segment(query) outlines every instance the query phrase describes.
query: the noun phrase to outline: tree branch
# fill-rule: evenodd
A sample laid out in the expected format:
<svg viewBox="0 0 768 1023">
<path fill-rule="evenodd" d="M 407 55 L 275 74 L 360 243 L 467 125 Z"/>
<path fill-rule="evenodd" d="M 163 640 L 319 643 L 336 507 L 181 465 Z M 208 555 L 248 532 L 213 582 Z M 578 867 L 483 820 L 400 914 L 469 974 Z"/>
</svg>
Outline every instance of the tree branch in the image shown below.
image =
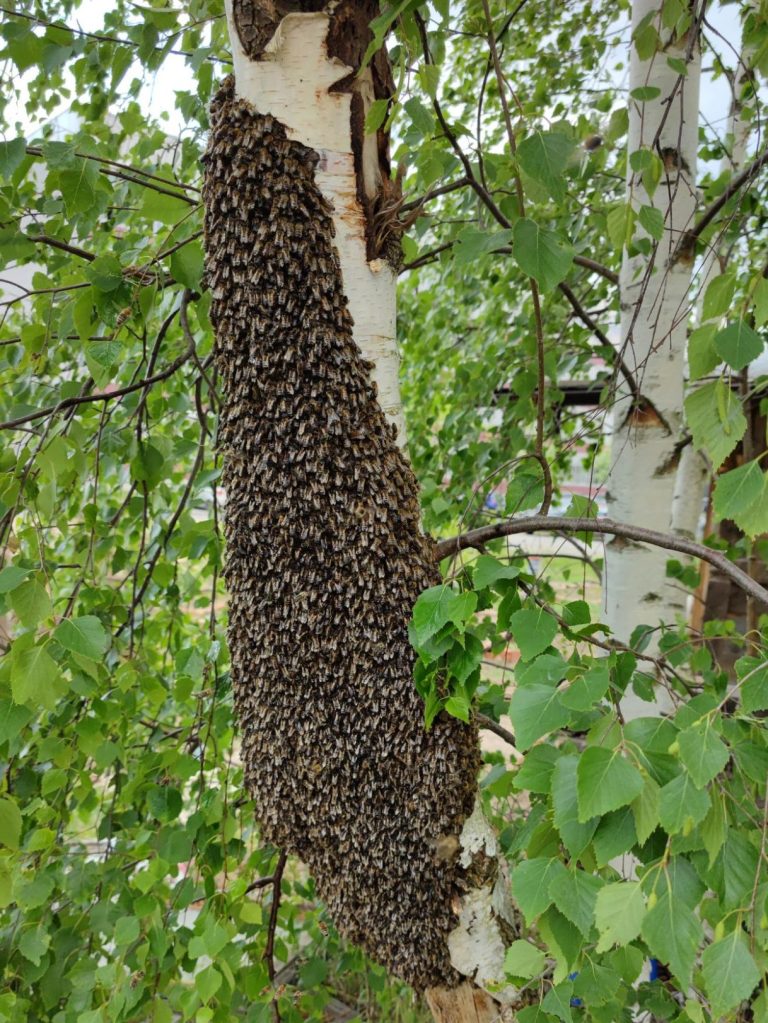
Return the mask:
<svg viewBox="0 0 768 1023">
<path fill-rule="evenodd" d="M 83 152 L 75 151 L 74 155 L 80 158 L 90 160 L 104 165 L 108 174 L 110 168 L 115 168 L 135 174 L 160 183 L 184 190 L 193 191 L 199 193 L 200 189 L 196 186 L 177 181 L 173 181 L 123 162 L 113 160 L 97 155 Z M 30 145 L 25 148 L 28 155 L 39 157 L 43 156 L 42 147 Z M 195 205 L 197 201 L 184 196 L 174 196 Z"/>
<path fill-rule="evenodd" d="M 619 523 L 607 518 L 572 518 L 561 516 L 529 516 L 505 521 L 478 528 L 452 538 L 438 541 L 436 545 L 437 560 L 454 555 L 463 550 L 471 548 L 480 549 L 490 541 L 511 535 L 541 531 L 590 532 L 612 535 L 688 555 L 705 562 L 717 568 L 747 594 L 768 607 L 768 591 L 721 553 L 694 541 L 627 523 Z"/>
<path fill-rule="evenodd" d="M 700 236 L 712 222 L 731 198 L 744 187 L 750 184 L 762 168 L 768 161 L 768 149 L 753 160 L 743 171 L 731 180 L 723 192 L 705 211 L 690 230 L 685 232 L 679 242 L 670 260 L 672 266 L 686 254 L 692 254 L 693 248 Z"/>
<path fill-rule="evenodd" d="M 491 718 L 481 713 L 476 713 L 474 717 L 481 729 L 492 732 L 502 739 L 515 748 L 516 742 L 514 734 Z"/>
<path fill-rule="evenodd" d="M 582 305 L 572 290 L 565 282 L 561 282 L 558 287 L 571 306 L 575 314 L 600 342 L 603 346 L 608 348 L 615 353 L 613 357 L 616 364 L 624 377 L 633 398 L 637 402 L 641 397 L 637 384 L 633 376 L 621 354 L 615 347 L 607 336 Z"/>
<path fill-rule="evenodd" d="M 188 349 L 163 370 L 145 379 L 110 392 L 77 396 L 62 400 L 58 404 L 44 408 L 9 421 L 0 422 L 0 430 L 12 429 L 32 421 L 50 416 L 82 404 L 100 401 L 108 402 L 168 378 L 193 356 Z"/>
<path fill-rule="evenodd" d="M 28 240 L 37 244 L 43 244 L 79 257 L 90 262 L 96 259 L 95 255 L 83 249 L 65 242 L 59 239 L 45 235 L 26 235 Z"/>
</svg>

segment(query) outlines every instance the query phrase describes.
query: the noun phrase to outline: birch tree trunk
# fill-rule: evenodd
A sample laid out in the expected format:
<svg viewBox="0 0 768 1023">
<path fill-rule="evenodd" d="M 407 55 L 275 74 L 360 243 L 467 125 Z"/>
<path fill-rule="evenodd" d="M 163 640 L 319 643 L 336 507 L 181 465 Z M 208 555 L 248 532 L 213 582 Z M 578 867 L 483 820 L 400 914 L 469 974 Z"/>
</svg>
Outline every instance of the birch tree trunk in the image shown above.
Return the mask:
<svg viewBox="0 0 768 1023">
<path fill-rule="evenodd" d="M 675 480 L 676 445 L 682 420 L 684 366 L 693 253 L 672 258 L 694 216 L 700 69 L 695 5 L 693 27 L 681 35 L 663 26 L 659 0 L 634 0 L 632 16 L 633 38 L 630 61 L 627 202 L 640 221 L 630 249 L 625 249 L 620 278 L 621 308 L 621 344 L 625 360 L 634 373 L 645 402 L 638 406 L 626 391 L 618 394 L 614 412 L 612 462 L 607 495 L 610 517 L 666 532 L 670 527 Z M 665 585 L 666 552 L 616 538 L 606 548 L 605 601 L 607 620 L 617 638 L 627 642 L 637 625 L 673 621 L 684 609 L 684 598 Z M 663 234 L 655 245 L 642 225 L 660 213 L 663 219 Z M 658 45 L 648 47 L 649 25 L 658 33 Z M 671 66 L 669 60 L 685 62 L 685 76 Z M 661 169 L 656 189 L 651 187 L 654 166 Z M 638 239 L 645 239 L 644 247 L 637 247 Z"/>
<path fill-rule="evenodd" d="M 674 532 L 692 538 L 696 537 L 702 509 L 711 477 L 710 469 L 702 455 L 690 442 L 682 449 L 677 470 L 673 503 L 672 526 Z M 744 166 L 752 119 L 743 99 L 743 90 L 748 81 L 747 53 L 743 47 L 732 86 L 733 92 L 726 142 L 727 149 L 720 166 L 720 174 L 736 175 Z M 726 271 L 726 257 L 721 246 L 716 245 L 706 250 L 699 270 L 697 282 L 698 292 L 695 315 L 697 326 L 702 322 L 703 301 L 709 284 Z"/>
<path fill-rule="evenodd" d="M 444 714 L 425 732 L 421 701 L 412 682 L 413 655 L 406 631 L 413 603 L 422 590 L 439 582 L 434 543 L 421 533 L 417 486 L 405 454 L 395 338 L 395 270 L 399 244 L 385 134 L 364 135 L 364 119 L 372 100 L 390 95 L 390 71 L 383 51 L 359 74 L 377 5 L 347 0 L 325 6 L 315 0 L 227 0 L 235 73 L 216 97 L 206 164 L 206 263 L 224 401 L 218 434 L 225 461 L 229 643 L 246 774 L 265 839 L 305 860 L 341 933 L 427 996 L 437 1020 L 488 1020 L 499 1017 L 499 1005 L 482 987 L 503 980 L 503 957 L 512 922 L 502 855 L 475 802 L 479 755 L 476 729 Z"/>
</svg>

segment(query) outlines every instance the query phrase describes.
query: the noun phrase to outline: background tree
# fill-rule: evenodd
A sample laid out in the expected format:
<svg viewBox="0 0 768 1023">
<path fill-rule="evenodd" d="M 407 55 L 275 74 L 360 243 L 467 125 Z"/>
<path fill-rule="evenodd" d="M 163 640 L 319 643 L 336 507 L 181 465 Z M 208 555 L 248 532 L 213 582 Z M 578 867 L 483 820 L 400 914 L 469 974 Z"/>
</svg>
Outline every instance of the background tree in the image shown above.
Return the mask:
<svg viewBox="0 0 768 1023">
<path fill-rule="evenodd" d="M 640 1011 L 681 1022 L 764 1015 L 767 660 L 757 628 L 744 637 L 731 623 L 639 620 L 633 634 L 615 637 L 600 622 L 601 536 L 650 539 L 663 550 L 657 571 L 690 589 L 705 558 L 759 600 L 766 594 L 732 559 L 748 552 L 758 562 L 767 504 L 760 447 L 718 475 L 712 517 L 733 519 L 745 538 L 700 549 L 689 541 L 595 518 L 613 458 L 604 429 L 617 395 L 643 408 L 645 379 L 620 341 L 618 280 L 623 259 L 642 262 L 669 244 L 660 192 L 628 214 L 626 166 L 646 191 L 662 154 L 629 141 L 625 69 L 630 57 L 687 78 L 666 33 L 702 54 L 702 94 L 748 71 L 749 119 L 759 124 L 765 36 L 762 7 L 735 4 L 705 9 L 667 1 L 629 30 L 625 5 L 398 5 L 381 11 L 367 65 L 386 39 L 395 92 L 367 95 L 366 146 L 380 129 L 395 130 L 392 166 L 405 162 L 402 202 L 393 177 L 380 208 L 408 223 L 399 307 L 408 452 L 421 487 L 423 524 L 438 540 L 444 583 L 430 587 L 415 606 L 410 634 L 418 655 L 415 682 L 432 725 L 424 748 L 463 717 L 515 744 L 485 751 L 480 794 L 511 872 L 518 935 L 507 935 L 506 978 L 521 1023 L 612 1019 Z M 232 63 L 221 3 L 88 6 L 53 1 L 8 7 L 2 29 L 6 104 L 0 156 L 4 317 L 2 329 L 2 614 L 10 640 L 0 668 L 0 890 L 5 1019 L 62 1021 L 348 1018 L 422 1018 L 423 1010 L 403 985 L 341 940 L 304 867 L 261 839 L 244 788 L 222 616 L 220 444 L 229 384 L 212 356 L 211 289 L 203 274 L 200 158 L 210 137 L 209 102 Z M 745 402 L 761 400 L 760 356 L 768 311 L 764 267 L 763 153 L 758 129 L 739 173 L 720 166 L 728 147 L 704 102 L 697 141 L 699 205 L 688 237 L 694 281 L 679 316 L 685 324 L 710 249 L 727 250 L 729 273 L 706 286 L 700 327 L 688 339 L 688 362 L 697 386 L 685 404 L 686 427 L 715 474 L 746 433 Z M 627 721 L 621 709 L 629 695 L 656 700 L 660 684 L 668 695 L 668 717 Z M 710 641 L 723 635 L 748 645 L 729 676 L 713 658 Z M 744 62 L 724 41 L 742 18 Z M 662 101 L 655 92 L 630 97 L 636 113 Z M 557 541 L 536 547 L 542 529 Z"/>
</svg>

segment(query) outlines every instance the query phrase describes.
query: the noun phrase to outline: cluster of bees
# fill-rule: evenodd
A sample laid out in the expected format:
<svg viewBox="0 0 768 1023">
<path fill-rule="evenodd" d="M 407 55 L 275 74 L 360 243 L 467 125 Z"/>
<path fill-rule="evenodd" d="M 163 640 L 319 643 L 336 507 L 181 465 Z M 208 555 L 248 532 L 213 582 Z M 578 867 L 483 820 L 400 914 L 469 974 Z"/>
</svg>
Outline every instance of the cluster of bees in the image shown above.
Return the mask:
<svg viewBox="0 0 768 1023">
<path fill-rule="evenodd" d="M 460 982 L 449 961 L 445 938 L 457 921 L 450 904 L 463 885 L 456 856 L 436 855 L 442 837 L 457 835 L 473 807 L 479 758 L 476 730 L 442 714 L 428 733 L 423 727 L 423 706 L 412 682 L 413 654 L 406 631 L 413 605 L 420 591 L 439 582 L 432 543 L 420 530 L 417 484 L 378 403 L 370 368 L 354 341 L 333 234 L 332 212 L 315 183 L 316 152 L 287 137 L 280 123 L 236 98 L 229 78 L 213 103 L 211 136 L 205 157 L 206 269 L 216 336 L 216 357 L 225 397 L 218 434 L 225 461 L 229 644 L 248 786 L 256 802 L 264 839 L 305 860 L 341 933 L 418 990 Z"/>
</svg>

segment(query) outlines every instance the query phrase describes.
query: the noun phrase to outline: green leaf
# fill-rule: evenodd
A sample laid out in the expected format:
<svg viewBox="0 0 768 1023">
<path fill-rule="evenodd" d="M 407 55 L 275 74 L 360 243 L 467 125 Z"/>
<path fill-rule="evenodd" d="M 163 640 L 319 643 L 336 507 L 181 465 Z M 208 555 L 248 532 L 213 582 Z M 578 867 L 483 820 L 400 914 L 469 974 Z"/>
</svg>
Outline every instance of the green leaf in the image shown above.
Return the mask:
<svg viewBox="0 0 768 1023">
<path fill-rule="evenodd" d="M 643 787 L 639 795 L 632 802 L 631 807 L 633 812 L 638 842 L 643 845 L 659 823 L 659 812 L 660 790 L 659 786 L 651 776 L 647 775 L 643 780 Z"/>
<path fill-rule="evenodd" d="M 576 679 L 565 689 L 561 690 L 561 700 L 564 705 L 574 710 L 584 712 L 590 710 L 596 702 L 602 699 L 610 684 L 610 672 L 607 661 L 593 663 L 586 671 Z"/>
<path fill-rule="evenodd" d="M 542 608 L 523 608 L 510 617 L 509 628 L 520 651 L 522 661 L 529 661 L 549 647 L 557 633 L 558 627 L 556 619 Z"/>
<path fill-rule="evenodd" d="M 108 638 L 101 622 L 97 617 L 89 615 L 77 618 L 63 620 L 57 627 L 54 633 L 56 640 L 66 649 L 94 660 L 99 660 L 106 649 Z"/>
<path fill-rule="evenodd" d="M 30 578 L 11 592 L 10 601 L 12 609 L 26 628 L 34 628 L 41 621 L 52 615 L 53 609 L 46 588 L 38 578 Z"/>
<path fill-rule="evenodd" d="M 574 996 L 581 999 L 584 1004 L 593 1007 L 602 1006 L 614 999 L 621 984 L 621 976 L 615 969 L 597 962 L 591 956 L 587 954 L 577 975 L 574 979 Z"/>
<path fill-rule="evenodd" d="M 754 315 L 755 325 L 759 327 L 768 322 L 768 279 L 764 278 L 761 273 L 754 286 L 752 297 L 754 304 Z"/>
<path fill-rule="evenodd" d="M 85 268 L 84 275 L 96 288 L 103 292 L 108 293 L 115 291 L 122 284 L 122 268 L 118 259 L 114 255 L 108 254 L 98 257 Z"/>
<path fill-rule="evenodd" d="M 508 245 L 512 237 L 512 232 L 507 229 L 495 231 L 485 230 L 479 230 L 474 226 L 464 228 L 458 235 L 454 247 L 454 261 L 457 266 L 464 266 L 503 247 Z"/>
<path fill-rule="evenodd" d="M 746 835 L 733 828 L 729 828 L 716 865 L 721 866 L 723 881 L 722 886 L 724 906 L 728 909 L 745 907 L 752 891 L 759 864 L 759 851 Z"/>
<path fill-rule="evenodd" d="M 639 795 L 643 788 L 643 779 L 639 771 L 624 758 L 620 751 L 594 746 L 586 749 L 580 758 L 577 770 L 577 786 L 580 820 L 585 821 L 592 817 L 600 816 L 630 803 Z"/>
<path fill-rule="evenodd" d="M 560 860 L 540 857 L 522 861 L 511 873 L 511 884 L 515 902 L 523 913 L 529 926 L 532 921 L 552 904 L 553 898 L 550 894 L 550 888 L 554 880 L 568 873 Z"/>
<path fill-rule="evenodd" d="M 572 713 L 561 703 L 558 691 L 552 687 L 535 684 L 520 686 L 515 690 L 510 703 L 509 714 L 514 728 L 518 749 L 525 751 L 539 738 L 566 725 Z"/>
<path fill-rule="evenodd" d="M 158 448 L 151 444 L 141 443 L 131 463 L 131 472 L 134 479 L 140 482 L 145 482 L 150 489 L 157 485 L 164 477 L 164 457 Z"/>
<path fill-rule="evenodd" d="M 580 870 L 566 871 L 554 878 L 550 886 L 550 893 L 559 911 L 579 929 L 586 939 L 588 937 L 593 924 L 597 896 L 604 883 L 602 879 Z"/>
<path fill-rule="evenodd" d="M 549 989 L 541 1004 L 544 1010 L 559 1019 L 564 1023 L 573 1023 L 571 1004 L 573 996 L 573 984 L 569 981 L 565 981 Z"/>
<path fill-rule="evenodd" d="M 656 241 L 660 241 L 664 232 L 664 216 L 662 211 L 652 206 L 645 205 L 640 208 L 638 218 L 641 225 L 650 236 Z"/>
<path fill-rule="evenodd" d="M 595 920 L 600 936 L 597 946 L 597 952 L 605 952 L 615 945 L 623 946 L 629 944 L 639 935 L 646 911 L 645 900 L 640 883 L 633 881 L 623 881 L 605 885 L 597 894 L 595 910 Z"/>
<path fill-rule="evenodd" d="M 39 965 L 50 944 L 51 938 L 49 934 L 40 926 L 24 930 L 18 942 L 18 949 L 25 958 L 36 965 Z"/>
<path fill-rule="evenodd" d="M 757 461 L 751 461 L 718 477 L 714 492 L 713 503 L 716 519 L 731 519 L 751 537 L 768 530 L 768 503 L 765 499 L 768 488 L 766 477 Z"/>
<path fill-rule="evenodd" d="M 21 585 L 30 574 L 30 570 L 13 565 L 8 565 L 0 571 L 0 594 L 8 593 Z"/>
<path fill-rule="evenodd" d="M 364 130 L 366 134 L 373 134 L 383 125 L 386 119 L 390 102 L 390 98 L 382 98 L 373 100 L 366 115 Z"/>
<path fill-rule="evenodd" d="M 22 816 L 16 801 L 10 797 L 0 797 L 0 844 L 12 849 L 19 849 L 22 827 Z"/>
<path fill-rule="evenodd" d="M 579 957 L 584 943 L 584 939 L 580 931 L 553 906 L 545 911 L 539 918 L 537 922 L 537 928 L 541 937 L 546 943 L 551 954 L 559 960 L 556 976 L 556 982 L 566 975 Z"/>
<path fill-rule="evenodd" d="M 686 398 L 684 404 L 686 420 L 691 430 L 694 446 L 707 454 L 715 468 L 719 467 L 725 459 L 735 448 L 745 433 L 747 425 L 739 398 L 723 379 L 699 385 Z"/>
<path fill-rule="evenodd" d="M 554 767 L 562 753 L 558 749 L 550 745 L 543 744 L 534 747 L 526 754 L 522 764 L 515 774 L 514 785 L 515 789 L 538 793 L 550 793 Z"/>
<path fill-rule="evenodd" d="M 613 859 L 629 851 L 637 840 L 633 807 L 624 807 L 607 815 L 601 820 L 593 838 L 593 846 L 598 867 L 605 866 Z"/>
<path fill-rule="evenodd" d="M 631 239 L 636 218 L 635 210 L 630 204 L 622 202 L 610 208 L 606 216 L 606 229 L 608 237 L 615 249 L 622 250 L 628 244 Z"/>
<path fill-rule="evenodd" d="M 195 975 L 195 986 L 203 1002 L 207 1003 L 213 998 L 221 986 L 223 978 L 220 972 L 214 966 L 210 966 Z"/>
<path fill-rule="evenodd" d="M 515 940 L 507 950 L 505 956 L 505 972 L 509 975 L 527 979 L 539 975 L 544 968 L 546 961 L 545 954 L 539 949 L 528 941 L 522 940 Z"/>
<path fill-rule="evenodd" d="M 51 708 L 52 699 L 55 695 L 54 688 L 61 676 L 59 667 L 42 646 L 33 646 L 32 648 L 22 651 L 17 657 L 14 653 L 11 666 L 11 691 L 14 702 L 18 704 L 32 703 Z"/>
<path fill-rule="evenodd" d="M 679 733 L 680 758 L 696 786 L 702 788 L 723 770 L 729 759 L 730 754 L 726 745 L 713 729 L 711 718 L 707 717 Z"/>
<path fill-rule="evenodd" d="M 175 280 L 190 290 L 195 291 L 199 289 L 203 273 L 203 254 L 201 244 L 197 241 L 190 241 L 171 255 L 170 262 L 170 271 Z"/>
<path fill-rule="evenodd" d="M 705 990 L 712 1006 L 714 1019 L 737 1007 L 741 1002 L 749 997 L 761 980 L 761 974 L 747 945 L 744 935 L 740 927 L 705 949 L 702 958 L 702 973 Z"/>
<path fill-rule="evenodd" d="M 140 932 L 140 922 L 136 917 L 128 916 L 123 916 L 117 920 L 114 932 L 114 941 L 118 947 L 124 947 L 130 945 L 138 939 Z"/>
<path fill-rule="evenodd" d="M 470 617 L 477 605 L 477 595 L 473 592 L 460 594 L 445 585 L 439 585 L 426 590 L 419 596 L 414 606 L 412 622 L 416 644 L 420 645 L 438 633 L 449 621 L 459 626 Z"/>
<path fill-rule="evenodd" d="M 744 321 L 740 320 L 729 325 L 717 333 L 714 339 L 714 348 L 725 362 L 734 370 L 739 371 L 760 355 L 763 349 L 763 338 Z"/>
<path fill-rule="evenodd" d="M 642 936 L 654 956 L 668 965 L 683 987 L 687 988 L 691 984 L 693 968 L 699 944 L 702 938 L 702 930 L 701 923 L 685 902 L 673 895 L 670 887 L 658 899 L 657 903 L 648 911 L 643 921 L 641 930 Z"/>
<path fill-rule="evenodd" d="M 568 666 L 558 651 L 551 653 L 543 654 L 528 663 L 520 661 L 516 667 L 515 672 L 516 681 L 519 686 L 525 686 L 535 684 L 554 686 L 561 682 L 566 677 Z"/>
<path fill-rule="evenodd" d="M 523 139 L 517 146 L 517 159 L 522 171 L 544 187 L 557 202 L 564 199 L 566 190 L 564 176 L 574 145 L 573 141 L 567 136 L 558 132 L 543 132 L 539 131 Z"/>
<path fill-rule="evenodd" d="M 735 666 L 739 680 L 739 688 L 742 710 L 746 713 L 750 714 L 755 711 L 768 709 L 768 660 L 752 657 L 743 657 L 736 661 Z"/>
<path fill-rule="evenodd" d="M 555 766 L 552 775 L 551 789 L 554 812 L 553 820 L 567 849 L 573 859 L 577 858 L 589 844 L 600 820 L 596 817 L 584 823 L 579 823 L 576 786 L 576 769 L 579 757 L 572 755 L 560 757 Z"/>
<path fill-rule="evenodd" d="M 162 821 L 171 821 L 178 817 L 182 809 L 182 797 L 178 789 L 169 785 L 159 785 L 150 790 L 147 795 L 147 804 L 152 815 Z"/>
<path fill-rule="evenodd" d="M 727 823 L 723 795 L 719 792 L 714 792 L 712 798 L 712 804 L 708 813 L 700 827 L 701 838 L 709 857 L 709 866 L 712 867 L 720 850 L 725 842 L 727 833 Z"/>
<path fill-rule="evenodd" d="M 169 225 L 177 224 L 190 215 L 190 206 L 184 199 L 158 192 L 152 189 L 146 188 L 144 192 L 141 204 L 141 212 L 147 219 Z M 173 186 L 173 182 L 169 182 L 169 186 Z"/>
<path fill-rule="evenodd" d="M 718 328 L 715 324 L 709 324 L 693 329 L 689 336 L 687 350 L 689 370 L 689 377 L 691 381 L 697 381 L 709 374 L 720 364 L 721 360 L 714 347 L 714 338 Z"/>
<path fill-rule="evenodd" d="M 537 223 L 529 218 L 521 218 L 515 223 L 513 231 L 513 255 L 520 269 L 527 275 L 534 278 L 544 292 L 552 291 L 566 276 L 572 264 L 574 252 L 573 247 L 554 232 L 539 227 Z"/>
<path fill-rule="evenodd" d="M 656 86 L 641 86 L 632 90 L 630 93 L 631 98 L 637 101 L 642 102 L 650 101 L 660 96 L 661 92 L 660 88 Z"/>
<path fill-rule="evenodd" d="M 96 196 L 95 186 L 99 175 L 98 168 L 95 161 L 79 157 L 76 162 L 71 168 L 67 167 L 59 172 L 59 182 L 67 213 L 71 217 L 77 214 L 90 211 L 94 203 Z"/>
<path fill-rule="evenodd" d="M 707 287 L 704 295 L 702 316 L 703 320 L 715 319 L 723 316 L 730 310 L 736 284 L 736 277 L 732 274 L 727 273 L 719 275 L 711 280 Z"/>
<path fill-rule="evenodd" d="M 663 48 L 663 44 L 655 25 L 646 17 L 636 26 L 631 37 L 638 55 L 641 61 L 648 61 L 656 53 Z"/>
<path fill-rule="evenodd" d="M 705 818 L 710 806 L 708 793 L 697 788 L 689 774 L 683 773 L 662 787 L 660 794 L 659 815 L 661 824 L 669 834 L 675 834 L 681 831 L 688 832 Z"/>
<path fill-rule="evenodd" d="M 0 141 L 0 178 L 9 179 L 22 162 L 26 154 L 26 142 L 24 138 L 18 138 L 8 141 Z"/>
<path fill-rule="evenodd" d="M 501 580 L 514 580 L 520 573 L 520 568 L 506 564 L 494 557 L 482 554 L 473 565 L 473 582 L 475 589 L 479 590 L 493 585 Z"/>
</svg>

